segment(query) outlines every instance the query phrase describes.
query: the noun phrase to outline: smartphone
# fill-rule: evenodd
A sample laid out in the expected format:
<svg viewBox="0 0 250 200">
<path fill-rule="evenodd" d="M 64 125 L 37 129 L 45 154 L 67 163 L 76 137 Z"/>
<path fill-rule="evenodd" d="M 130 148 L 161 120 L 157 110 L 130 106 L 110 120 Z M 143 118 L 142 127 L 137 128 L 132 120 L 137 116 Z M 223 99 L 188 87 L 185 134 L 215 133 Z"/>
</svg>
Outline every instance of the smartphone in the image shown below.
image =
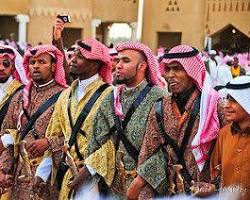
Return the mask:
<svg viewBox="0 0 250 200">
<path fill-rule="evenodd" d="M 61 19 L 64 23 L 70 23 L 71 21 L 71 20 L 69 15 L 57 15 L 57 18 Z"/>
</svg>

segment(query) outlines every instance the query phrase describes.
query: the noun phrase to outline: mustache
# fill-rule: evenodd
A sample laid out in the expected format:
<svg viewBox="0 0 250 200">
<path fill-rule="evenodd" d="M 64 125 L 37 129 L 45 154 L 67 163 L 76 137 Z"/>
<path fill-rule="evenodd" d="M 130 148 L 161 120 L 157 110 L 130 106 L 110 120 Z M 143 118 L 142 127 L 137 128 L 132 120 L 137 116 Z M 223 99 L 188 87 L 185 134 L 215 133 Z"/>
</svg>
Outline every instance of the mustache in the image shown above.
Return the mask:
<svg viewBox="0 0 250 200">
<path fill-rule="evenodd" d="M 69 67 L 77 67 L 77 64 L 69 64 Z"/>
<path fill-rule="evenodd" d="M 174 80 L 167 80 L 166 79 L 167 83 L 171 84 L 172 83 L 178 83 L 178 81 Z"/>
<path fill-rule="evenodd" d="M 31 72 L 33 73 L 42 73 L 40 71 L 36 70 L 34 71 Z"/>
</svg>

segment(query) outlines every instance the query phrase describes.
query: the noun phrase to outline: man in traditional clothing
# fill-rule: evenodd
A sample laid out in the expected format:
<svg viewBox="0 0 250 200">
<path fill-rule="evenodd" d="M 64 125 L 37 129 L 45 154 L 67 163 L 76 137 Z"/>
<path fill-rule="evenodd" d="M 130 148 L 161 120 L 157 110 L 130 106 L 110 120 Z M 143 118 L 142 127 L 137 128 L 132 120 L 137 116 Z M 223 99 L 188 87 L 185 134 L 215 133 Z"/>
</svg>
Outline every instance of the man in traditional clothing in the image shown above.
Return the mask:
<svg viewBox="0 0 250 200">
<path fill-rule="evenodd" d="M 143 44 L 135 42 L 127 42 L 118 45 L 116 48 L 118 52 L 118 60 L 116 68 L 116 83 L 119 84 L 110 95 L 106 97 L 100 106 L 95 117 L 93 127 L 93 136 L 86 151 L 85 167 L 80 171 L 78 176 L 73 181 L 71 185 L 73 189 L 79 187 L 79 185 L 86 184 L 87 177 L 93 176 L 92 179 L 103 179 L 110 188 L 110 195 L 115 197 L 126 198 L 126 192 L 129 185 L 136 175 L 137 161 L 144 134 L 149 111 L 156 100 L 167 93 L 158 86 L 165 87 L 165 83 L 160 75 L 157 61 L 150 48 Z"/>
<path fill-rule="evenodd" d="M 160 64 L 162 73 L 169 85 L 169 89 L 172 91 L 172 96 L 159 99 L 152 109 L 150 113 L 145 136 L 139 158 L 139 165 L 137 169 L 138 175 L 131 185 L 128 192 L 133 199 L 138 197 L 143 191 L 146 185 L 154 194 L 164 195 L 177 193 L 188 192 L 191 185 L 191 181 L 204 181 L 209 180 L 208 165 L 209 151 L 211 147 L 211 143 L 217 136 L 220 125 L 219 121 L 218 108 L 219 97 L 216 91 L 209 86 L 206 81 L 206 69 L 198 50 L 189 46 L 184 45 L 180 45 L 171 49 L 168 53 L 164 54 L 163 60 Z M 180 174 L 180 167 L 182 169 Z"/>
<path fill-rule="evenodd" d="M 231 81 L 232 77 L 230 69 L 227 66 L 219 65 L 215 58 L 215 57 L 217 54 L 218 53 L 214 50 L 210 50 L 209 53 L 210 58 L 208 60 L 209 69 L 208 71 L 210 76 L 211 82 L 212 87 L 214 88 L 224 86 L 230 81 Z"/>
<path fill-rule="evenodd" d="M 27 78 L 22 64 L 23 60 L 22 56 L 17 52 L 17 50 L 12 47 L 8 45 L 0 45 L 0 117 L 1 115 L 0 122 L 0 128 L 1 126 L 8 109 L 11 100 L 15 93 L 21 89 L 22 89 L 22 86 L 28 83 L 28 79 Z M 0 138 L 0 155 L 2 152 L 7 146 L 13 142 L 11 136 L 7 134 L 6 134 Z M 7 198 L 7 194 L 1 196 L 1 200 L 5 199 Z M 6 177 L 4 175 L 0 177 L 0 181 Z"/>
<path fill-rule="evenodd" d="M 226 89 L 228 94 L 227 99 L 225 106 L 225 116 L 227 120 L 231 122 L 220 130 L 220 133 L 213 152 L 211 159 L 211 174 L 213 179 L 218 180 L 220 179 L 220 187 L 224 190 L 232 190 L 240 192 L 242 196 L 241 197 L 242 200 L 250 200 L 250 155 L 249 153 L 250 149 L 250 103 L 250 76 L 241 76 L 234 79 L 228 84 L 226 85 Z M 232 188 L 226 188 L 224 187 L 231 187 Z"/>
<path fill-rule="evenodd" d="M 233 60 L 231 67 L 231 71 L 233 78 L 234 78 L 241 75 L 245 75 L 246 73 L 245 69 L 239 65 L 239 59 L 236 55 L 235 57 L 234 55 Z"/>
<path fill-rule="evenodd" d="M 99 106 L 106 96 L 111 92 L 112 88 L 109 84 L 112 84 L 112 68 L 108 48 L 101 43 L 94 39 L 87 39 L 87 40 L 76 42 L 74 53 L 69 62 L 71 74 L 79 78 L 73 82 L 70 88 L 69 88 L 62 93 L 55 107 L 55 110 L 51 121 L 47 130 L 47 136 L 49 140 L 54 141 L 51 145 L 51 150 L 44 159 L 42 163 L 38 168 L 36 175 L 46 182 L 52 170 L 52 180 L 54 182 L 57 169 L 55 164 L 52 169 L 52 164 L 56 162 L 52 154 L 62 147 L 59 139 L 55 139 L 61 137 L 65 138 L 65 143 L 70 146 L 69 153 L 76 163 L 78 170 L 83 164 L 84 160 L 84 151 L 92 135 L 92 123 Z M 91 181 L 86 189 L 86 187 L 79 188 L 76 192 L 74 199 L 99 199 L 98 186 L 95 181 Z M 68 186 L 73 175 L 75 175 L 71 168 L 66 173 L 63 178 L 59 199 L 69 199 L 70 188 Z M 79 121 L 79 118 L 82 117 L 83 109 L 85 112 L 85 121 Z M 79 125 L 79 129 L 75 132 L 75 126 Z M 68 156 L 63 157 L 70 162 Z M 97 99 L 93 99 L 94 95 L 98 97 Z M 58 173 L 62 173 L 59 170 Z"/>
<path fill-rule="evenodd" d="M 62 90 L 67 87 L 64 75 L 63 62 L 63 54 L 55 47 L 51 45 L 41 45 L 26 51 L 24 58 L 23 65 L 25 69 L 27 77 L 32 78 L 29 83 L 23 90 L 16 93 L 12 100 L 2 126 L 1 135 L 7 133 L 11 134 L 13 142 L 3 152 L 0 159 L 2 164 L 1 173 L 2 176 L 8 177 L 8 175 L 13 175 L 14 180 L 11 188 L 10 195 L 10 199 L 37 199 L 32 187 L 33 184 L 31 180 L 37 167 L 41 161 L 44 151 L 48 149 L 50 145 L 50 141 L 45 138 L 45 132 L 53 111 L 54 104 Z M 57 199 L 58 193 L 55 188 L 52 187 L 48 184 L 44 184 L 44 191 L 42 199 Z M 3 179 L 0 184 L 5 185 L 6 180 Z"/>
<path fill-rule="evenodd" d="M 7 45 L 0 45 L 0 117 L 1 115 L 0 122 L 0 127 L 1 127 L 4 117 L 7 113 L 8 107 L 13 96 L 17 91 L 21 89 L 23 84 L 26 85 L 28 82 L 24 69 L 22 64 L 23 60 L 22 56 L 12 47 Z M 0 143 L 0 153 L 1 153 L 11 140 L 11 139 L 7 134 L 1 138 Z"/>
</svg>

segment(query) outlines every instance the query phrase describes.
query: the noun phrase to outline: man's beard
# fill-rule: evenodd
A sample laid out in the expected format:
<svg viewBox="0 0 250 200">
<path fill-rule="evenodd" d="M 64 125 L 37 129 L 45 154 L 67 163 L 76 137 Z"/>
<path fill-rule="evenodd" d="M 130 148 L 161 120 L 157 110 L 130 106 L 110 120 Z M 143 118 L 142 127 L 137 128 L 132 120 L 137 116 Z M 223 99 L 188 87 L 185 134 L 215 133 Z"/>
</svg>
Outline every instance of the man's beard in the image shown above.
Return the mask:
<svg viewBox="0 0 250 200">
<path fill-rule="evenodd" d="M 9 77 L 5 77 L 7 78 L 0 78 L 0 83 L 2 83 L 2 84 L 6 82 L 7 82 Z"/>
<path fill-rule="evenodd" d="M 114 83 L 117 84 L 125 84 L 125 85 L 130 83 L 130 82 L 134 80 L 137 74 L 137 68 L 139 64 L 138 63 L 135 67 L 135 71 L 134 75 L 130 76 L 132 77 L 121 79 L 120 80 L 118 75 L 118 78 L 116 75 L 115 78 Z"/>
<path fill-rule="evenodd" d="M 114 80 L 115 84 L 126 84 L 128 80 L 129 79 L 119 79 L 115 78 L 115 82 Z"/>
</svg>

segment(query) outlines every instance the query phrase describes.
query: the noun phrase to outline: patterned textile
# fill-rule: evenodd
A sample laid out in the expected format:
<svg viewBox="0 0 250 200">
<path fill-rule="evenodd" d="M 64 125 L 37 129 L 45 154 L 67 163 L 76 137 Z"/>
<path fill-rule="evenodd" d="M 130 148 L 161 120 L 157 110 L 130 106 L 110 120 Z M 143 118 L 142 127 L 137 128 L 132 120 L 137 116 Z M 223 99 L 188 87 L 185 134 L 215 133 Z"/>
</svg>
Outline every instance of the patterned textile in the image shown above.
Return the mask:
<svg viewBox="0 0 250 200">
<path fill-rule="evenodd" d="M 219 101 L 219 94 L 213 89 L 211 87 L 208 82 L 208 79 L 206 79 L 206 70 L 204 62 L 203 62 L 200 53 L 195 56 L 183 58 L 163 58 L 160 64 L 161 70 L 163 73 L 165 65 L 175 61 L 179 62 L 183 67 L 187 73 L 193 80 L 197 87 L 201 91 L 200 116 L 200 122 L 198 132 L 192 143 L 193 152 L 197 163 L 201 172 L 203 168 L 205 163 L 208 156 L 208 152 L 210 148 L 211 142 L 214 139 L 218 136 L 219 126 L 219 122 L 217 110 L 217 105 Z M 172 48 L 168 53 L 169 54 L 182 53 L 192 52 L 195 49 L 191 47 L 186 45 L 180 45 Z"/>
<path fill-rule="evenodd" d="M 14 94 L 15 91 L 22 85 L 19 81 L 14 79 L 14 80 L 11 81 L 8 85 L 6 90 L 6 94 L 0 102 L 0 109 L 2 108 L 5 103 L 12 94 Z"/>
<path fill-rule="evenodd" d="M 118 152 L 124 153 L 123 160 L 125 170 L 136 170 L 137 164 L 126 150 L 122 141 L 118 146 L 118 150 L 115 149 L 116 143 L 116 138 L 115 134 L 108 135 L 110 128 L 114 125 L 113 112 L 112 96 L 108 95 L 101 104 L 94 121 L 93 132 L 94 134 L 87 148 L 85 163 L 87 164 L 96 170 L 98 174 L 102 176 L 107 184 L 111 187 L 112 195 L 117 196 L 120 198 L 125 198 L 125 194 L 129 186 L 133 179 L 131 176 L 125 177 L 125 185 L 122 184 L 122 180 L 116 172 L 115 162 L 118 163 Z M 146 127 L 149 112 L 154 102 L 159 98 L 166 94 L 164 90 L 163 90 L 158 87 L 154 86 L 138 107 L 132 116 L 124 132 L 127 138 L 138 151 L 140 151 Z M 121 103 L 124 113 L 126 113 L 141 91 L 148 84 L 144 80 L 140 85 L 135 88 L 126 90 L 125 87 L 121 94 Z M 123 191 L 121 185 L 125 186 Z"/>
<path fill-rule="evenodd" d="M 2 125 L 1 132 L 2 136 L 7 130 L 12 134 L 15 141 L 14 149 L 13 147 L 7 148 L 2 154 L 0 158 L 0 162 L 7 173 L 14 175 L 14 184 L 10 191 L 11 199 L 19 199 L 28 200 L 34 197 L 36 199 L 35 195 L 32 188 L 32 182 L 28 183 L 20 183 L 17 178 L 22 175 L 25 175 L 25 171 L 23 163 L 20 159 L 14 163 L 15 159 L 19 158 L 19 154 L 17 146 L 19 142 L 19 138 L 20 134 L 17 130 L 17 123 L 19 116 L 19 114 L 23 108 L 22 101 L 22 90 L 13 97 L 6 116 Z M 38 88 L 33 85 L 31 89 L 31 100 L 29 106 L 27 110 L 28 115 L 30 116 L 48 99 L 63 89 L 64 88 L 54 81 L 49 85 L 44 87 Z M 37 119 L 34 125 L 32 130 L 26 135 L 24 139 L 27 143 L 27 145 L 35 139 L 33 134 L 36 133 L 38 136 L 38 138 L 44 138 L 46 129 L 48 125 L 54 109 L 54 106 L 51 106 Z M 58 191 L 48 183 L 43 188 L 44 193 L 42 194 L 44 195 L 42 199 L 58 199 Z M 33 155 L 29 155 L 31 162 L 32 173 L 34 174 L 41 160 L 41 155 L 34 157 Z M 27 124 L 27 118 L 23 116 L 22 120 L 22 124 Z"/>
<path fill-rule="evenodd" d="M 159 128 L 156 118 L 154 106 L 150 113 L 142 147 L 140 152 L 139 161 L 138 174 L 143 177 L 143 179 L 161 195 L 166 195 L 169 188 L 169 182 L 175 182 L 173 178 L 174 176 L 174 171 L 172 167 L 177 161 L 177 157 L 172 148 L 168 144 L 167 148 L 162 148 L 161 145 L 164 144 L 165 140 L 159 129 Z M 189 114 L 183 119 L 184 114 L 182 115 L 171 97 L 164 97 L 163 102 L 163 122 L 165 131 L 176 143 L 180 148 L 190 116 Z M 209 181 L 208 165 L 205 166 L 201 172 L 199 169 L 194 156 L 192 150 L 191 144 L 194 138 L 197 133 L 199 126 L 200 117 L 201 116 L 197 115 L 183 156 L 188 170 L 194 181 Z M 185 110 L 190 110 L 194 106 L 194 102 L 193 95 L 191 95 L 185 106 Z M 223 109 L 220 106 L 218 109 L 219 110 Z M 198 90 L 196 90 L 192 93 L 194 93 Z"/>
<path fill-rule="evenodd" d="M 14 54 L 10 53 L 0 53 L 0 57 L 6 55 L 8 55 L 12 61 L 13 58 L 14 60 L 15 65 L 15 69 L 12 73 L 13 78 L 19 81 L 25 85 L 28 84 L 29 80 L 26 75 L 25 71 L 23 67 L 23 60 L 22 56 L 18 53 L 16 49 L 15 50 L 12 46 L 6 45 L 1 45 L 0 43 L 0 50 L 3 49 L 8 49 L 12 50 Z"/>
<path fill-rule="evenodd" d="M 91 60 L 102 61 L 104 64 L 101 69 L 100 68 L 99 74 L 103 79 L 103 81 L 108 83 L 112 83 L 112 69 L 111 58 L 109 54 L 109 49 L 104 45 L 98 41 L 94 39 L 87 39 L 83 41 L 78 41 L 76 44 L 79 48 L 83 56 L 87 59 Z"/>
<path fill-rule="evenodd" d="M 74 93 L 78 84 L 78 80 L 74 81 L 71 86 L 61 94 L 55 106 L 55 110 L 52 116 L 51 121 L 48 126 L 46 133 L 46 137 L 48 138 L 50 145 L 51 149 L 45 153 L 44 157 L 52 156 L 53 162 L 53 166 L 51 178 L 52 184 L 54 184 L 57 171 L 58 167 L 58 163 L 57 156 L 58 152 L 63 144 L 59 138 L 64 138 L 64 141 L 68 142 L 71 136 L 72 129 L 70 123 L 68 112 L 68 105 L 70 106 L 70 110 L 72 118 L 72 123 L 74 125 L 81 111 L 86 104 L 90 98 L 100 86 L 105 83 L 99 78 L 88 85 L 85 90 L 85 94 L 78 103 Z M 102 94 L 95 103 L 84 123 L 82 125 L 80 131 L 77 136 L 77 143 L 81 154 L 84 155 L 84 151 L 92 135 L 92 123 L 97 111 L 100 104 L 103 100 L 111 91 L 113 87 L 108 87 Z M 72 175 L 71 171 L 69 169 L 65 174 L 60 193 L 59 199 L 67 199 L 70 191 L 67 185 Z M 79 161 L 74 144 L 70 150 L 71 155 L 75 160 Z"/>
</svg>

